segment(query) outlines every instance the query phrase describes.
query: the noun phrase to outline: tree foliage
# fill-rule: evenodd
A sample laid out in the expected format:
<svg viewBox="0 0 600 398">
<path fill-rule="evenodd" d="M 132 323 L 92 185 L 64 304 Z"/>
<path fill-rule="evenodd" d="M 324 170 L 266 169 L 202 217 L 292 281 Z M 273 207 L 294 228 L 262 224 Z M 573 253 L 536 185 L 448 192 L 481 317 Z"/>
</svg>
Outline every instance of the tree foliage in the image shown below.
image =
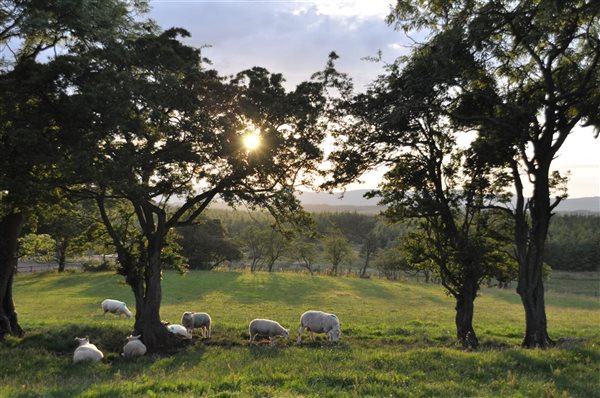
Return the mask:
<svg viewBox="0 0 600 398">
<path fill-rule="evenodd" d="M 387 21 L 405 31 L 428 29 L 432 32 L 430 40 L 421 46 L 429 55 L 424 64 L 449 71 L 427 85 L 432 89 L 444 85 L 449 95 L 444 108 L 448 116 L 464 126 L 479 131 L 473 148 L 482 155 L 479 160 L 492 164 L 504 166 L 512 173 L 512 181 L 517 197 L 517 205 L 511 211 L 515 221 L 514 232 L 515 255 L 519 264 L 519 292 L 525 309 L 526 329 L 523 344 L 526 348 L 553 344 L 547 332 L 543 282 L 543 255 L 552 212 L 566 195 L 566 177 L 551 169 L 553 158 L 577 125 L 598 127 L 600 104 L 600 4 L 586 0 L 552 1 L 422 1 L 412 2 L 399 0 Z M 527 179 L 531 183 L 532 197 L 526 200 Z M 476 68 L 455 68 L 467 61 Z M 479 71 L 467 77 L 461 70 Z"/>
</svg>

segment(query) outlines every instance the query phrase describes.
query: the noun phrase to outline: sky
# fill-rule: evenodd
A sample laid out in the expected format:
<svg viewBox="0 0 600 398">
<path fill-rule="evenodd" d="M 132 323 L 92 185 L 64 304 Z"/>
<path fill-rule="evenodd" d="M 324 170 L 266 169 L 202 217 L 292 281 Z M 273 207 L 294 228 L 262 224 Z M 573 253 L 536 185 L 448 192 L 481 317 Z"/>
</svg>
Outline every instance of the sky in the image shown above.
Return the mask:
<svg viewBox="0 0 600 398">
<path fill-rule="evenodd" d="M 316 1 L 244 0 L 150 0 L 151 9 L 150 16 L 164 29 L 175 26 L 188 30 L 192 36 L 186 42 L 197 47 L 210 46 L 202 50 L 202 54 L 211 60 L 214 68 L 222 74 L 232 74 L 256 66 L 262 66 L 273 72 L 282 73 L 287 80 L 286 85 L 289 90 L 323 68 L 330 52 L 335 51 L 340 57 L 336 64 L 338 69 L 349 74 L 353 78 L 356 90 L 363 90 L 382 70 L 382 64 L 366 60 L 365 57 L 375 57 L 381 49 L 383 62 L 391 62 L 399 56 L 407 54 L 412 39 L 383 22 L 392 2 L 388 0 L 322 0 Z M 563 172 L 570 170 L 569 197 L 600 196 L 600 139 L 594 139 L 590 129 L 577 129 L 567 140 L 553 163 L 553 168 Z M 362 183 L 349 185 L 346 189 L 376 188 L 384 171 L 379 170 L 364 176 Z"/>
</svg>

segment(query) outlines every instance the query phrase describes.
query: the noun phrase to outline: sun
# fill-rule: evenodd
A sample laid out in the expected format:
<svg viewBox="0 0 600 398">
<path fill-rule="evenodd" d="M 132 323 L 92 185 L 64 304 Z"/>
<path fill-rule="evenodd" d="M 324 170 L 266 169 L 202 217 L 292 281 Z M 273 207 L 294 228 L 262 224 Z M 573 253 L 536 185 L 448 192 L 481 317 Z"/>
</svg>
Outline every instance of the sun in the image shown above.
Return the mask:
<svg viewBox="0 0 600 398">
<path fill-rule="evenodd" d="M 257 149 L 260 145 L 261 140 L 260 137 L 260 132 L 257 130 L 253 131 L 251 131 L 245 134 L 242 138 L 244 147 L 249 151 L 251 151 Z"/>
</svg>

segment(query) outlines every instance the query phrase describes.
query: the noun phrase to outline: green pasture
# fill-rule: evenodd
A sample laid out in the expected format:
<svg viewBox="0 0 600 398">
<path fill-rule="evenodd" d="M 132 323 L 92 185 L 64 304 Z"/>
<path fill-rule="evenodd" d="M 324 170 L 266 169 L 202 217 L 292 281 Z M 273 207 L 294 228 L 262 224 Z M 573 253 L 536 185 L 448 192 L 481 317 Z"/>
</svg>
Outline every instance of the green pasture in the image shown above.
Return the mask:
<svg viewBox="0 0 600 398">
<path fill-rule="evenodd" d="M 444 294 L 441 286 L 407 281 L 394 282 L 283 273 L 197 272 L 185 274 L 166 273 L 163 282 L 162 318 L 178 324 L 183 311 L 208 311 L 213 319 L 213 337 L 208 341 L 194 340 L 193 344 L 172 356 L 149 356 L 135 360 L 125 360 L 118 355 L 134 321 L 109 316 L 103 319 L 99 304 L 105 297 L 123 300 L 135 308 L 132 293 L 121 277 L 107 273 L 91 274 L 76 273 L 64 275 L 48 274 L 18 275 L 15 281 L 15 299 L 21 322 L 27 333 L 24 339 L 9 338 L 0 345 L 0 397 L 193 397 L 197 396 L 282 397 L 457 397 L 600 397 L 600 302 L 597 288 L 571 281 L 565 288 L 550 288 L 546 296 L 550 335 L 559 342 L 556 348 L 544 350 L 523 350 L 518 346 L 523 334 L 523 313 L 519 298 L 513 290 L 485 288 L 476 301 L 475 326 L 482 344 L 479 352 L 465 352 L 454 342 L 454 301 Z M 320 309 L 336 313 L 342 322 L 342 338 L 339 344 L 327 343 L 322 336 L 316 343 L 296 343 L 300 314 L 307 309 Z M 250 320 L 257 317 L 274 319 L 290 329 L 290 342 L 281 341 L 273 348 L 265 344 L 249 347 L 247 327 Z M 95 364 L 73 365 L 70 360 L 75 346 L 74 337 L 86 335 L 105 353 L 104 362 Z"/>
</svg>

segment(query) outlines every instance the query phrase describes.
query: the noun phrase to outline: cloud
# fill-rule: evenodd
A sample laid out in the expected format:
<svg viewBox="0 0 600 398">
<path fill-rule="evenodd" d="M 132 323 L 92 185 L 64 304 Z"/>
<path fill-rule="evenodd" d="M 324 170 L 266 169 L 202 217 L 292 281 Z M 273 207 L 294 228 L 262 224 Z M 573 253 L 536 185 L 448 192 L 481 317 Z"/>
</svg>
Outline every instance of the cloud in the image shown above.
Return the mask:
<svg viewBox="0 0 600 398">
<path fill-rule="evenodd" d="M 258 65 L 263 66 L 272 71 L 282 73 L 287 80 L 289 89 L 307 78 L 313 73 L 324 67 L 329 51 L 336 51 L 340 57 L 338 68 L 354 78 L 357 88 L 363 88 L 382 71 L 382 65 L 360 60 L 366 56 L 375 56 L 380 48 L 384 53 L 384 60 L 390 62 L 400 53 L 394 48 L 388 48 L 390 44 L 402 42 L 403 36 L 384 23 L 387 1 L 319 1 L 301 2 L 245 1 L 227 2 L 153 0 L 151 15 L 164 29 L 176 25 L 192 32 L 192 37 L 187 43 L 197 46 L 208 44 L 213 46 L 202 53 L 212 60 L 215 68 L 223 73 L 230 74 Z"/>
</svg>

